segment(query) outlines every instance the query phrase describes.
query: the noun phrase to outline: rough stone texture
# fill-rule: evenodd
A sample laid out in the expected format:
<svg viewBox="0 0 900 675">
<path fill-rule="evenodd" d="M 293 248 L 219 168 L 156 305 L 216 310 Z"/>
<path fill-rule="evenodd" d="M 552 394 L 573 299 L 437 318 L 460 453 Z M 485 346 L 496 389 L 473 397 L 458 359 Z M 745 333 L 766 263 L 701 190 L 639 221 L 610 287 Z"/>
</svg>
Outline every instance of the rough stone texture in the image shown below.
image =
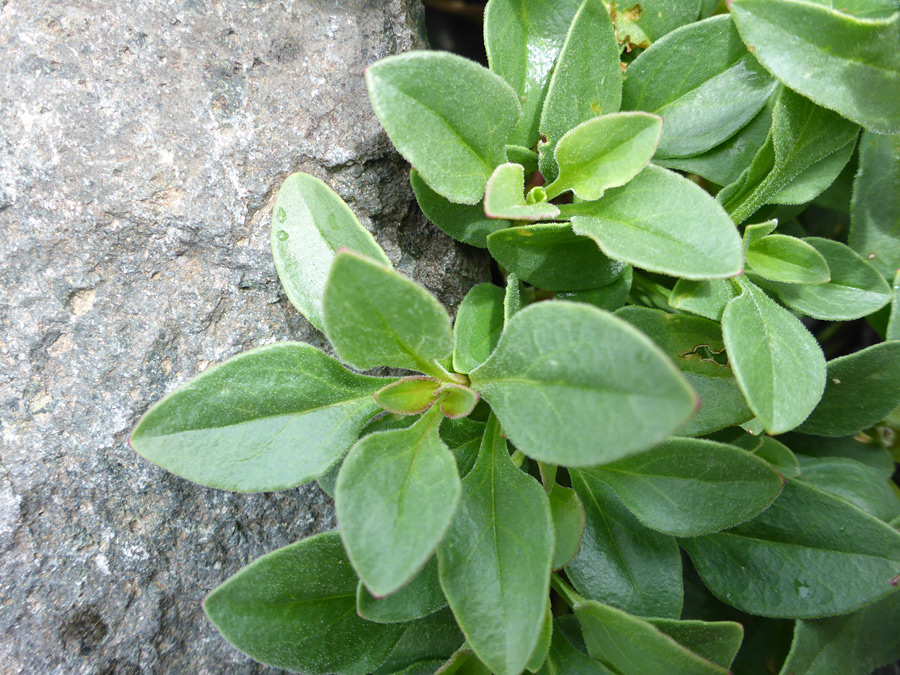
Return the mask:
<svg viewBox="0 0 900 675">
<path fill-rule="evenodd" d="M 314 485 L 279 494 L 233 495 L 209 490 L 168 475 L 135 455 L 126 445 L 128 432 L 150 404 L 209 365 L 247 348 L 293 337 L 324 347 L 324 340 L 283 298 L 268 250 L 269 214 L 276 188 L 289 173 L 304 169 L 330 182 L 373 231 L 399 269 L 419 279 L 452 308 L 487 269 L 483 258 L 443 237 L 413 208 L 405 170 L 370 111 L 362 77 L 366 63 L 422 44 L 419 0 L 71 0 L 0 0 L 0 464 L 0 673 L 253 673 L 266 671 L 227 646 L 203 616 L 199 603 L 206 592 L 253 557 L 334 524 L 330 502 Z"/>
</svg>

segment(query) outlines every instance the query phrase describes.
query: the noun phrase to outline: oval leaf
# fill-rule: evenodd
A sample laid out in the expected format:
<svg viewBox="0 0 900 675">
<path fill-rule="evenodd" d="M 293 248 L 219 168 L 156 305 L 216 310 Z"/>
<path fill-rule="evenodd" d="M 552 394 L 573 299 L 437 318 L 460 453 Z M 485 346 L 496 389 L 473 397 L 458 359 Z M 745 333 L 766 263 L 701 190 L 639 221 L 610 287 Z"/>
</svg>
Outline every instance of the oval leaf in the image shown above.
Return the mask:
<svg viewBox="0 0 900 675">
<path fill-rule="evenodd" d="M 355 215 L 338 195 L 319 179 L 304 173 L 295 173 L 287 178 L 279 190 L 273 213 L 271 236 L 273 256 L 279 279 L 291 303 L 319 330 L 324 330 L 324 320 L 322 312 L 322 297 L 334 254 L 339 248 L 346 248 L 390 266 L 390 261 L 370 233 L 361 226 Z"/>
<path fill-rule="evenodd" d="M 361 370 L 382 366 L 410 369 L 432 375 L 442 376 L 444 371 L 436 362 L 451 355 L 453 340 L 449 314 L 428 291 L 405 277 L 377 263 L 345 250 L 335 257 L 324 296 L 324 312 L 327 335 L 339 357 L 345 362 Z"/>
<path fill-rule="evenodd" d="M 603 311 L 583 304 L 560 301 L 534 304 L 517 313 L 508 324 L 493 355 L 470 375 L 473 388 L 486 399 L 503 423 L 510 440 L 526 455 L 542 461 L 570 466 L 589 466 L 623 457 L 659 443 L 690 416 L 696 404 L 693 392 L 671 363 L 651 341 L 627 323 Z"/>
<path fill-rule="evenodd" d="M 830 281 L 830 272 L 828 264 L 825 259 L 814 247 L 800 239 L 786 235 L 774 234 L 765 236 L 749 245 L 746 251 L 746 261 L 753 271 L 768 280 L 792 284 L 822 284 Z"/>
<path fill-rule="evenodd" d="M 505 291 L 500 287 L 485 283 L 474 286 L 467 294 L 459 306 L 454 323 L 454 342 L 453 365 L 456 372 L 467 374 L 486 360 L 496 346 L 504 326 L 503 305 Z"/>
<path fill-rule="evenodd" d="M 355 601 L 357 578 L 346 558 L 338 532 L 329 532 L 309 538 L 262 556 L 217 587 L 204 601 L 204 609 L 210 620 L 230 643 L 259 662 L 278 668 L 315 675 L 339 674 L 354 675 L 371 672 L 385 659 L 405 630 L 402 624 L 385 625 L 366 621 L 356 616 Z"/>
<path fill-rule="evenodd" d="M 411 621 L 431 614 L 447 606 L 447 602 L 440 587 L 436 557 L 432 557 L 422 570 L 403 588 L 386 597 L 377 598 L 370 593 L 363 582 L 359 582 L 356 599 L 357 613 L 361 618 L 379 623 L 401 623 Z"/>
<path fill-rule="evenodd" d="M 780 618 L 814 618 L 851 612 L 895 591 L 892 581 L 900 572 L 900 533 L 843 500 L 792 479 L 787 479 L 781 495 L 772 506 L 754 520 L 727 531 L 680 542 L 691 558 L 705 585 L 721 600 L 748 613 Z"/>
<path fill-rule="evenodd" d="M 717 146 L 747 124 L 763 107 L 776 86 L 775 80 L 765 71 L 748 51 L 737 33 L 729 16 L 723 15 L 681 27 L 653 44 L 629 65 L 623 91 L 623 108 L 627 110 L 643 110 L 661 116 L 664 124 L 657 154 L 660 158 L 696 155 Z M 697 45 L 702 45 L 702 57 L 698 58 Z"/>
<path fill-rule="evenodd" d="M 370 434 L 359 440 L 344 460 L 336 485 L 335 505 L 342 536 L 351 562 L 368 589 L 376 596 L 384 596 L 397 591 L 417 574 L 431 556 L 450 525 L 460 496 L 461 486 L 454 458 L 439 436 L 438 427 L 442 418 L 435 407 L 408 429 Z"/>
<path fill-rule="evenodd" d="M 646 452 L 583 471 L 593 477 L 608 484 L 631 512 L 646 526 L 674 536 L 695 536 L 719 531 L 751 519 L 770 506 L 782 489 L 782 477 L 764 461 L 737 448 L 707 440 L 674 438 Z"/>
<path fill-rule="evenodd" d="M 524 169 L 520 164 L 506 163 L 498 166 L 491 176 L 487 184 L 484 201 L 485 214 L 492 218 L 497 218 L 528 221 L 549 220 L 556 218 L 559 214 L 559 208 L 547 202 L 526 203 L 524 193 Z"/>
<path fill-rule="evenodd" d="M 486 183 L 495 168 L 506 161 L 505 146 L 509 135 L 517 123 L 521 110 L 517 95 L 500 77 L 476 63 L 451 53 L 435 51 L 415 51 L 382 59 L 367 69 L 366 80 L 373 108 L 395 147 L 419 172 L 423 180 L 437 193 L 453 202 L 473 205 L 481 200 Z"/>
<path fill-rule="evenodd" d="M 143 457 L 180 476 L 209 487 L 240 492 L 274 491 L 291 488 L 320 477 L 347 452 L 367 420 L 379 411 L 373 393 L 393 380 L 360 375 L 347 370 L 339 362 L 307 344 L 283 343 L 251 350 L 208 370 L 155 405 L 142 419 L 131 436 L 130 445 Z"/>
<path fill-rule="evenodd" d="M 799 425 L 818 404 L 825 386 L 825 359 L 819 344 L 799 320 L 777 304 L 751 283 L 741 281 L 742 294 L 730 301 L 723 312 L 722 321 L 723 336 L 733 371 L 751 409 L 761 421 L 767 431 L 772 434 L 783 433 Z"/>
<path fill-rule="evenodd" d="M 650 165 L 626 186 L 609 190 L 599 202 L 572 205 L 564 214 L 573 214 L 572 225 L 574 233 L 593 238 L 607 256 L 647 270 L 690 279 L 708 279 L 735 276 L 742 271 L 742 254 L 740 238 L 732 220 L 713 198 L 696 184 L 669 170 Z"/>
<path fill-rule="evenodd" d="M 463 481 L 463 493 L 458 512 L 446 537 L 438 549 L 439 572 L 442 586 L 455 616 L 475 654 L 497 675 L 519 675 L 525 667 L 538 641 L 544 619 L 554 542 L 551 515 L 546 494 L 539 484 L 512 464 L 500 426 L 493 415 L 489 421 L 477 463 Z"/>
<path fill-rule="evenodd" d="M 568 131 L 560 140 L 555 149 L 555 156 L 560 173 L 555 181 L 546 187 L 547 198 L 552 199 L 569 190 L 582 200 L 598 200 L 607 189 L 624 185 L 640 172 L 652 158 L 659 142 L 663 127 L 661 118 L 645 113 L 613 113 L 589 120 Z"/>
</svg>

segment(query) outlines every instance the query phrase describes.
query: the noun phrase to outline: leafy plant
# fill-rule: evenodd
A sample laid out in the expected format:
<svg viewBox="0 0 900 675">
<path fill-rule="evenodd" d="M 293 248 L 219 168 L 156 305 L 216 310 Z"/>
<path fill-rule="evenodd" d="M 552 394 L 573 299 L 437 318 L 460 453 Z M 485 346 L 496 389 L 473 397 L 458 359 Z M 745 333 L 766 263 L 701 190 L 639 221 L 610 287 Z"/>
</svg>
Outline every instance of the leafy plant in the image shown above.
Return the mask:
<svg viewBox="0 0 900 675">
<path fill-rule="evenodd" d="M 148 460 L 202 485 L 243 492 L 281 490 L 315 480 L 334 497 L 340 528 L 265 555 L 212 591 L 203 606 L 229 642 L 261 662 L 303 673 L 686 673 L 860 673 L 900 656 L 900 497 L 890 453 L 900 421 L 900 65 L 900 8 L 895 0 L 846 0 L 838 10 L 823 0 L 733 0 L 728 13 L 715 1 L 647 0 L 628 9 L 598 0 L 490 0 L 484 16 L 489 69 L 448 53 L 415 52 L 380 60 L 365 74 L 374 109 L 395 146 L 414 167 L 410 180 L 422 210 L 445 234 L 491 253 L 506 285 L 477 284 L 452 318 L 428 291 L 394 271 L 387 256 L 336 194 L 314 177 L 298 174 L 284 182 L 273 213 L 272 244 L 278 272 L 291 303 L 328 336 L 337 359 L 303 343 L 283 343 L 252 350 L 207 371 L 154 406 L 135 429 L 131 445 Z M 887 339 L 850 353 L 834 341 L 864 318 Z M 356 373 L 379 366 L 408 372 L 378 377 Z"/>
</svg>

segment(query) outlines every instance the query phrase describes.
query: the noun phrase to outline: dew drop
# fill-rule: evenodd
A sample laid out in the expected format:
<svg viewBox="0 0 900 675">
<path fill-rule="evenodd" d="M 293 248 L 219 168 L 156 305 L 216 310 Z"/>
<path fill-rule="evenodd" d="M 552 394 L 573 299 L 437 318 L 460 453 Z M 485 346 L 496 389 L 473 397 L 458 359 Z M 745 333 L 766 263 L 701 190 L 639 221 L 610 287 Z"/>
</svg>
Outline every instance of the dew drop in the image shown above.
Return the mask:
<svg viewBox="0 0 900 675">
<path fill-rule="evenodd" d="M 277 219 L 279 223 L 284 223 L 286 219 L 286 213 L 284 209 L 280 207 L 277 210 L 276 215 L 276 219 Z"/>
<path fill-rule="evenodd" d="M 278 240 L 281 241 L 286 241 L 289 237 L 288 233 L 287 232 L 283 230 L 279 230 L 276 235 Z"/>
</svg>

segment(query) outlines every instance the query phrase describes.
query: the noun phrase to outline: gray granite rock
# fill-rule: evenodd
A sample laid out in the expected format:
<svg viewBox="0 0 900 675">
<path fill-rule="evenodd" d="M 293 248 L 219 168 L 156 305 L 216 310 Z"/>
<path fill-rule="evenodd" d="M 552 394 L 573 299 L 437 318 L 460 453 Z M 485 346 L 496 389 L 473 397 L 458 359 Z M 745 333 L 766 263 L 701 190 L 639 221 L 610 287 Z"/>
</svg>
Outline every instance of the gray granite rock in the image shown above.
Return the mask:
<svg viewBox="0 0 900 675">
<path fill-rule="evenodd" d="M 386 55 L 423 45 L 419 0 L 70 0 L 0 0 L 0 512 L 0 672 L 7 673 L 251 673 L 265 671 L 228 646 L 202 616 L 200 600 L 210 589 L 257 555 L 334 525 L 331 503 L 314 485 L 278 494 L 236 495 L 220 493 L 182 481 L 139 459 L 126 445 L 128 433 L 148 405 L 215 362 L 248 348 L 291 337 L 324 346 L 324 339 L 284 299 L 267 249 L 270 209 L 277 186 L 293 171 L 304 170 L 321 177 L 344 196 L 401 270 L 419 279 L 451 307 L 487 272 L 484 257 L 455 244 L 424 222 L 412 202 L 404 164 L 392 151 L 370 110 L 362 78 L 365 65 Z"/>
</svg>

